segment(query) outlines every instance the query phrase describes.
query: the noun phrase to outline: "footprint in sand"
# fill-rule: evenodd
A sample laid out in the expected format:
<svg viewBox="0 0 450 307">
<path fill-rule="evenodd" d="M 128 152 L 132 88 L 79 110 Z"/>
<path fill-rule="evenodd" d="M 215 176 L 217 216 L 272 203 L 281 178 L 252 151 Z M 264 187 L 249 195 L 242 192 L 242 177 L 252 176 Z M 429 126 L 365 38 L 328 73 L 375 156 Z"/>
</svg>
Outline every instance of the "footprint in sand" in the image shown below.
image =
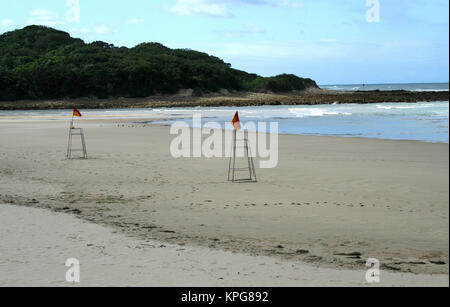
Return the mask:
<svg viewBox="0 0 450 307">
<path fill-rule="evenodd" d="M 359 252 L 343 253 L 336 252 L 334 253 L 333 254 L 333 255 L 338 256 L 342 256 L 353 259 L 360 259 L 362 255 L 363 254 Z"/>
</svg>

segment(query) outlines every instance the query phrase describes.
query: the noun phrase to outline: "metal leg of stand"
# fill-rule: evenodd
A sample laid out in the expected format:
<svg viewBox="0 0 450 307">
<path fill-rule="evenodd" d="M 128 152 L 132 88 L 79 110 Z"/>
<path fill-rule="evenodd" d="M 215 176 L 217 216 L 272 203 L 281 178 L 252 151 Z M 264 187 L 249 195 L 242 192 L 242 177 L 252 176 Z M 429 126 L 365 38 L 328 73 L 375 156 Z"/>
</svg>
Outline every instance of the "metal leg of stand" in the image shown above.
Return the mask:
<svg viewBox="0 0 450 307">
<path fill-rule="evenodd" d="M 251 160 L 250 162 L 251 158 L 249 155 L 249 153 L 248 140 L 246 139 L 244 140 L 245 144 L 245 149 L 247 157 L 248 166 L 249 176 L 249 180 L 252 180 L 252 175 Z"/>
<path fill-rule="evenodd" d="M 86 159 L 88 158 L 84 133 L 83 129 L 79 128 L 71 128 L 69 131 L 69 139 L 68 144 L 67 157 L 68 159 L 72 159 L 72 155 L 73 151 L 82 151 L 83 153 L 83 158 Z M 73 135 L 79 135 L 81 140 L 82 148 L 83 149 L 73 149 Z M 74 133 L 74 131 L 78 131 L 80 133 Z"/>
<path fill-rule="evenodd" d="M 234 183 L 236 176 L 235 178 L 236 161 L 236 132 L 235 130 L 235 135 L 233 149 L 233 161 L 232 176 L 232 180 Z"/>
<path fill-rule="evenodd" d="M 249 159 L 250 163 L 249 168 L 250 166 L 254 177 L 254 179 L 257 183 L 256 170 L 254 164 L 253 155 L 252 157 L 251 147 L 249 146 L 250 157 L 252 158 Z"/>
<path fill-rule="evenodd" d="M 85 159 L 89 158 L 87 157 L 87 153 L 85 141 L 84 132 L 82 128 L 81 130 L 81 137 L 83 149 L 84 160 Z"/>
<path fill-rule="evenodd" d="M 229 166 L 228 173 L 228 181 L 232 181 L 231 175 L 232 165 L 232 161 L 235 154 L 234 150 L 235 146 L 235 141 L 236 141 L 235 137 L 236 133 L 234 133 L 233 144 L 231 147 L 230 152 Z"/>
<path fill-rule="evenodd" d="M 243 142 L 243 146 L 238 147 L 240 148 L 244 148 L 244 157 L 242 158 L 247 158 L 247 167 L 241 168 L 236 168 L 236 154 L 237 146 L 236 131 L 235 131 L 229 164 L 228 175 L 228 181 L 234 182 L 257 182 L 256 173 L 255 169 L 252 155 L 251 150 L 248 139 L 238 140 Z M 236 172 L 248 172 L 249 178 L 236 178 Z"/>
<path fill-rule="evenodd" d="M 229 165 L 228 174 L 228 181 L 231 181 L 230 174 L 231 176 L 231 167 L 232 157 L 232 153 L 230 153 Z"/>
<path fill-rule="evenodd" d="M 72 139 L 72 131 L 70 128 L 69 133 L 69 138 L 68 142 L 67 157 L 69 159 L 71 159 L 71 155 Z"/>
</svg>

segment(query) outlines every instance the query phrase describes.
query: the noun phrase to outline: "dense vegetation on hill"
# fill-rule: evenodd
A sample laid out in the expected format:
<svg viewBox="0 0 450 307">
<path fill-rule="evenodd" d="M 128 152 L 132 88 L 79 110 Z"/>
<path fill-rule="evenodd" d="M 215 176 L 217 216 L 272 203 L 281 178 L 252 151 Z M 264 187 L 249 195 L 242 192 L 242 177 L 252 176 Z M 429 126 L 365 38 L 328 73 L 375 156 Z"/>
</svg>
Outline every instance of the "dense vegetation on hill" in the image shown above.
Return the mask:
<svg viewBox="0 0 450 307">
<path fill-rule="evenodd" d="M 132 48 L 119 47 L 100 41 L 87 44 L 81 40 L 73 38 L 67 33 L 43 26 L 29 26 L 23 29 L 6 33 L 0 36 L 0 100 L 45 99 L 88 97 L 106 98 L 111 97 L 145 97 L 157 94 L 173 94 L 182 89 L 193 89 L 196 94 L 215 92 L 225 89 L 232 91 L 286 92 L 294 90 L 302 90 L 317 86 L 313 80 L 300 78 L 293 75 L 281 75 L 269 78 L 265 78 L 234 69 L 219 58 L 195 51 L 184 49 L 171 49 L 157 43 L 145 43 Z"/>
</svg>

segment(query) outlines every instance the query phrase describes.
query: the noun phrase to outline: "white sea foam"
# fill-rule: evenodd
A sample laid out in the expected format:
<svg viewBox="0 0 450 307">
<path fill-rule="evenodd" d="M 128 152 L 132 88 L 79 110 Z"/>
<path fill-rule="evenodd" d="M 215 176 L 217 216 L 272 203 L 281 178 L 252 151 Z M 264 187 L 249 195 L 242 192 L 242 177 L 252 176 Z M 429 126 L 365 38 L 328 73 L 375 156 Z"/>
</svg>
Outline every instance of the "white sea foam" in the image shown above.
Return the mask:
<svg viewBox="0 0 450 307">
<path fill-rule="evenodd" d="M 321 85 L 320 88 L 331 90 L 346 91 L 381 90 L 385 90 L 389 91 L 394 90 L 404 90 L 417 92 L 420 91 L 428 91 L 432 92 L 449 91 L 449 83 L 416 83 L 414 84 L 365 84 L 365 87 L 361 84 L 334 85 Z"/>
<path fill-rule="evenodd" d="M 415 109 L 419 109 L 430 108 L 434 106 L 433 104 L 429 103 L 424 104 L 416 103 L 417 104 L 399 105 L 377 105 L 375 106 L 379 109 L 386 110 L 393 110 L 397 109 L 400 110 Z"/>
<path fill-rule="evenodd" d="M 327 109 L 311 108 L 289 108 L 288 110 L 297 117 L 309 117 L 307 116 L 315 117 L 319 117 L 329 115 L 344 115 L 349 116 L 353 113 L 335 111 L 331 111 Z"/>
<path fill-rule="evenodd" d="M 389 106 L 378 105 L 376 106 L 378 109 L 389 110 L 390 110 L 394 107 Z"/>
</svg>

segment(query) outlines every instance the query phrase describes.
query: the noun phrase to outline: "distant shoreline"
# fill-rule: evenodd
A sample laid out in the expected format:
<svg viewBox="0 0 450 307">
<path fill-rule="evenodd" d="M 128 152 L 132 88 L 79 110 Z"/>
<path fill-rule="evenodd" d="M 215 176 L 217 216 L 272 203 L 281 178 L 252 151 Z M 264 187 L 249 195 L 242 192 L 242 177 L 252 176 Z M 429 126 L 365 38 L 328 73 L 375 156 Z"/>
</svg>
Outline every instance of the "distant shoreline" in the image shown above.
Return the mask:
<svg viewBox="0 0 450 307">
<path fill-rule="evenodd" d="M 278 105 L 307 105 L 330 104 L 341 104 L 350 103 L 359 104 L 388 102 L 393 103 L 401 102 L 406 103 L 444 101 L 449 101 L 449 91 L 429 91 L 417 92 L 400 90 L 388 91 L 356 91 L 352 92 L 346 91 L 320 90 L 315 89 L 305 91 L 286 93 L 254 93 L 244 92 L 220 94 L 213 94 L 197 97 L 185 94 L 171 95 L 160 95 L 143 98 L 110 98 L 106 99 L 90 98 L 63 99 L 51 100 L 0 101 L 0 110 L 34 110 L 57 109 L 69 109 L 75 107 L 86 109 L 140 108 L 204 107 L 215 107 L 234 106 L 238 107 L 249 106 Z"/>
</svg>

